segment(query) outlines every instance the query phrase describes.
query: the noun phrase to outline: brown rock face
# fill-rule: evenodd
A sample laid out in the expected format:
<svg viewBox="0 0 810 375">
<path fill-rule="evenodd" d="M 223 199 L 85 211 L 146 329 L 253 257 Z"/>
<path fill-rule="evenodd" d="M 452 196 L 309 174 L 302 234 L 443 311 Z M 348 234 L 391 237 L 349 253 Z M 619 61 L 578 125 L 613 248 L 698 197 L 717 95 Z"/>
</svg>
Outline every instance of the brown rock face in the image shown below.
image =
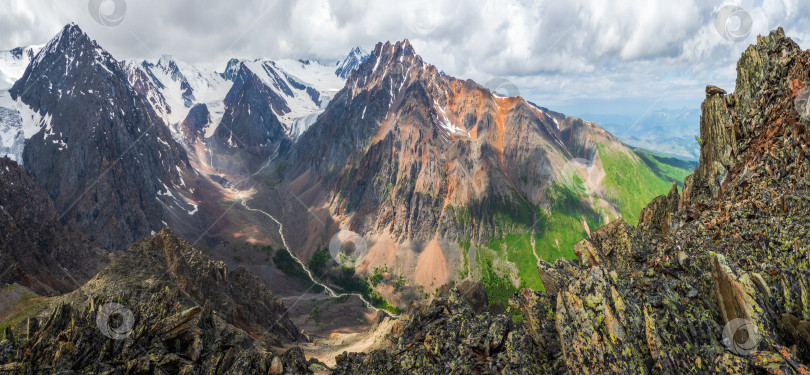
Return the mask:
<svg viewBox="0 0 810 375">
<path fill-rule="evenodd" d="M 387 235 L 397 245 L 412 248 L 416 259 L 436 239 L 454 244 L 461 240 L 485 243 L 506 233 L 528 232 L 541 212 L 566 199 L 555 193 L 571 185 L 572 174 L 589 167 L 583 160 L 592 163 L 596 176 L 600 167 L 596 144 L 604 145 L 613 152 L 633 153 L 606 131 L 595 124 L 541 108 L 519 97 L 501 97 L 471 80 L 464 81 L 443 74 L 434 66 L 424 63 L 407 41 L 377 45 L 369 58 L 350 75 L 345 88 L 335 97 L 316 123 L 292 146 L 287 161 L 281 162 L 272 178 L 275 182 L 282 174 L 291 192 L 301 197 L 323 193 L 323 200 L 307 204 L 316 208 L 328 207 L 330 217 L 351 230 L 364 235 Z M 600 220 L 600 210 L 615 210 L 604 192 L 598 191 L 594 203 L 573 194 L 571 208 L 594 220 Z M 442 245 L 443 259 L 449 263 L 458 258 L 458 249 Z M 599 177 L 585 184 L 599 185 Z M 425 267 L 412 263 L 417 272 Z M 312 219 L 302 214 L 302 221 Z M 313 247 L 308 242 L 299 247 Z M 301 225 L 302 232 L 311 226 Z"/>
<path fill-rule="evenodd" d="M 751 319 L 752 314 L 750 306 L 751 300 L 741 283 L 736 280 L 724 256 L 715 253 L 712 261 L 712 274 L 715 286 L 714 290 L 717 297 L 717 304 L 720 309 L 724 324 L 735 319 Z"/>
</svg>

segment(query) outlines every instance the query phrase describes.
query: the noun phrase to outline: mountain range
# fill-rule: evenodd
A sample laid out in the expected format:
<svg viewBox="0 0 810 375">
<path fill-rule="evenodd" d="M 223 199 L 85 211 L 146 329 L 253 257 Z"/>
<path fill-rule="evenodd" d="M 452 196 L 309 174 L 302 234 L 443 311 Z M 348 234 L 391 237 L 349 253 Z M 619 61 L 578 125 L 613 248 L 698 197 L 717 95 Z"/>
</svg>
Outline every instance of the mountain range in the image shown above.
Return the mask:
<svg viewBox="0 0 810 375">
<path fill-rule="evenodd" d="M 58 341 L 64 318 L 89 325 L 103 302 L 127 304 L 157 328 L 168 324 L 158 362 L 176 370 L 197 362 L 219 369 L 249 369 L 242 359 L 258 355 L 255 347 L 325 339 L 341 327 L 390 328 L 398 314 L 424 306 L 434 295 L 446 299 L 455 282 L 480 281 L 487 311 L 505 316 L 532 315 L 509 301 L 524 288 L 551 292 L 557 279 L 536 266 L 578 260 L 586 268 L 594 248 L 580 241 L 597 236 L 596 229 L 617 222 L 646 231 L 653 218 L 648 203 L 661 194 L 677 195 L 680 186 L 688 204 L 708 205 L 705 196 L 717 196 L 719 163 L 729 169 L 728 152 L 701 153 L 698 171 L 667 156 L 631 148 L 598 124 L 553 111 L 518 97 L 502 97 L 473 81 L 454 78 L 423 61 L 409 41 L 378 43 L 369 54 L 357 47 L 335 65 L 306 60 L 230 59 L 221 72 L 199 68 L 165 55 L 155 60 L 117 60 L 74 24 L 68 24 L 48 44 L 0 53 L 0 73 L 9 86 L 0 92 L 1 169 L 3 224 L 2 264 L 13 271 L 0 276 L 16 290 L 10 307 L 0 312 L 13 335 L 35 314 L 57 310 L 61 317 L 49 318 L 50 329 L 28 328 L 28 336 Z M 331 325 L 318 322 L 318 309 L 340 309 L 344 303 L 360 320 L 337 316 Z M 106 359 L 105 369 L 143 359 L 115 355 Z M 294 351 L 282 359 L 284 366 L 300 366 L 303 359 Z M 287 305 L 306 305 L 308 311 L 290 317 Z M 349 265 L 340 257 L 359 250 L 362 257 Z M 87 348 L 101 349 L 100 338 L 90 334 Z M 268 368 L 282 356 L 262 354 Z M 195 333 L 216 327 L 214 336 L 198 338 Z M 74 357 L 78 367 L 87 366 L 84 356 Z M 138 333 L 140 338 L 155 334 L 156 328 Z M 704 108 L 701 123 L 711 121 Z"/>
<path fill-rule="evenodd" d="M 692 161 L 698 161 L 700 148 L 695 138 L 699 133 L 698 125 L 701 113 L 698 108 L 682 108 L 680 109 L 669 109 L 653 110 L 641 116 L 585 114 L 582 118 L 587 118 L 598 123 L 628 145 L 647 149 Z"/>
<path fill-rule="evenodd" d="M 6 95 L 6 111 L 21 120 L 5 122 L 4 140 L 15 139 L 8 151 L 48 193 L 60 212 L 59 220 L 86 235 L 90 241 L 110 250 L 121 250 L 137 239 L 167 226 L 183 237 L 213 245 L 224 240 L 242 239 L 290 249 L 297 258 L 311 259 L 340 228 L 360 235 L 368 245 L 368 254 L 355 271 L 360 276 L 391 267 L 380 293 L 402 307 L 417 294 L 430 293 L 430 288 L 469 276 L 491 279 L 491 285 L 538 286 L 540 281 L 522 259 L 551 259 L 574 255 L 565 250 L 589 230 L 620 216 L 634 223 L 643 203 L 686 175 L 686 170 L 657 168 L 662 160 L 634 152 L 596 124 L 557 113 L 519 98 L 500 97 L 474 82 L 456 79 L 423 62 L 408 41 L 378 44 L 369 55 L 356 48 L 336 68 L 305 60 L 230 59 L 221 73 L 195 67 L 165 55 L 156 60 L 117 61 L 72 23 L 40 49 L 24 49 L 17 66 L 28 56 L 32 60 Z M 405 276 L 410 287 L 401 295 L 392 294 L 390 284 Z M 263 212 L 261 216 L 235 203 L 248 201 Z"/>
</svg>

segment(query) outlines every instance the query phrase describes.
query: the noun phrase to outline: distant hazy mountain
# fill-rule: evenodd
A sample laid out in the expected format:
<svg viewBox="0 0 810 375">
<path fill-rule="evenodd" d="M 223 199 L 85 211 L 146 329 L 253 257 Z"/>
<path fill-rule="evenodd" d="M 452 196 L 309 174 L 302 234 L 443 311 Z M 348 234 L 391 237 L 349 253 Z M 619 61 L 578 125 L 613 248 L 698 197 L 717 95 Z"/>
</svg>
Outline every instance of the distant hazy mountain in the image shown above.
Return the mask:
<svg viewBox="0 0 810 375">
<path fill-rule="evenodd" d="M 697 160 L 699 156 L 699 146 L 695 138 L 699 133 L 700 109 L 680 108 L 682 109 L 664 109 L 651 112 L 643 116 L 586 114 L 583 118 L 596 122 L 615 135 L 621 140 L 629 145 L 685 158 L 691 160 Z"/>
</svg>

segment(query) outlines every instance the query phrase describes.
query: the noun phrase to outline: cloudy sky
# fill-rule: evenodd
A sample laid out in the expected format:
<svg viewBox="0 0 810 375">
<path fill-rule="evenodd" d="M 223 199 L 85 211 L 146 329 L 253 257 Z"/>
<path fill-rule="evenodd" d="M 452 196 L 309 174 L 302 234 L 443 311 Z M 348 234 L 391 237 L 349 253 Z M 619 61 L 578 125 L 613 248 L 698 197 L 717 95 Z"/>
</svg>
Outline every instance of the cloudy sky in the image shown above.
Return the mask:
<svg viewBox="0 0 810 375">
<path fill-rule="evenodd" d="M 247 0 L 238 2 L 215 0 L 0 0 L 0 50 L 28 44 L 43 44 L 65 24 L 74 21 L 117 58 L 155 58 L 166 52 L 184 61 L 222 69 L 229 57 L 307 58 L 334 62 L 356 45 L 369 51 L 377 41 L 409 39 L 425 60 L 454 76 L 473 79 L 481 83 L 509 81 L 501 90 L 519 94 L 539 104 L 574 115 L 593 113 L 638 115 L 660 108 L 698 107 L 703 97 L 703 88 L 708 82 L 732 90 L 734 83 L 734 66 L 742 51 L 762 33 L 781 25 L 804 49 L 810 45 L 810 0 L 646 0 L 642 1 L 558 0 L 419 0 L 398 2 L 351 0 Z"/>
</svg>

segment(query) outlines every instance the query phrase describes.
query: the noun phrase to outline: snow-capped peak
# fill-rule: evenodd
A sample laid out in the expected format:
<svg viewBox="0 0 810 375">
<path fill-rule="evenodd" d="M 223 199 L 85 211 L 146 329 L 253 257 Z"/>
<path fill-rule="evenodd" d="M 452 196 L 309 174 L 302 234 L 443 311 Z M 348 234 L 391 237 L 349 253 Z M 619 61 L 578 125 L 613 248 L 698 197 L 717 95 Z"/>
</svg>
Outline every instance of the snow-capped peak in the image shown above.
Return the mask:
<svg viewBox="0 0 810 375">
<path fill-rule="evenodd" d="M 365 51 L 359 47 L 356 47 L 350 51 L 350 52 L 343 61 L 339 61 L 336 65 L 335 75 L 347 80 L 351 71 L 356 69 L 369 57 L 369 53 Z"/>
<path fill-rule="evenodd" d="M 144 72 L 159 93 L 151 95 L 159 95 L 164 99 L 167 108 L 155 107 L 156 111 L 165 118 L 171 129 L 176 130 L 176 125 L 184 120 L 192 106 L 201 103 L 207 105 L 215 119 L 217 114 L 221 117 L 224 98 L 233 83 L 226 79 L 220 74 L 211 70 L 203 69 L 181 61 L 170 55 L 162 55 L 158 60 L 144 60 L 139 63 L 127 62 L 129 66 L 135 65 Z M 162 102 L 157 100 L 152 104 Z"/>
<path fill-rule="evenodd" d="M 0 51 L 0 90 L 7 90 L 13 85 L 15 81 L 21 78 L 27 66 L 37 53 L 42 49 L 44 45 L 31 45 L 33 46 L 21 47 L 6 51 Z"/>
<path fill-rule="evenodd" d="M 250 61 L 242 61 L 242 66 L 260 78 L 263 84 L 283 99 L 290 112 L 276 113 L 277 117 L 283 125 L 289 137 L 294 140 L 304 132 L 317 118 L 337 92 L 345 85 L 345 81 L 333 73 L 332 68 L 313 61 L 307 61 L 286 59 L 280 60 L 257 59 Z"/>
</svg>

